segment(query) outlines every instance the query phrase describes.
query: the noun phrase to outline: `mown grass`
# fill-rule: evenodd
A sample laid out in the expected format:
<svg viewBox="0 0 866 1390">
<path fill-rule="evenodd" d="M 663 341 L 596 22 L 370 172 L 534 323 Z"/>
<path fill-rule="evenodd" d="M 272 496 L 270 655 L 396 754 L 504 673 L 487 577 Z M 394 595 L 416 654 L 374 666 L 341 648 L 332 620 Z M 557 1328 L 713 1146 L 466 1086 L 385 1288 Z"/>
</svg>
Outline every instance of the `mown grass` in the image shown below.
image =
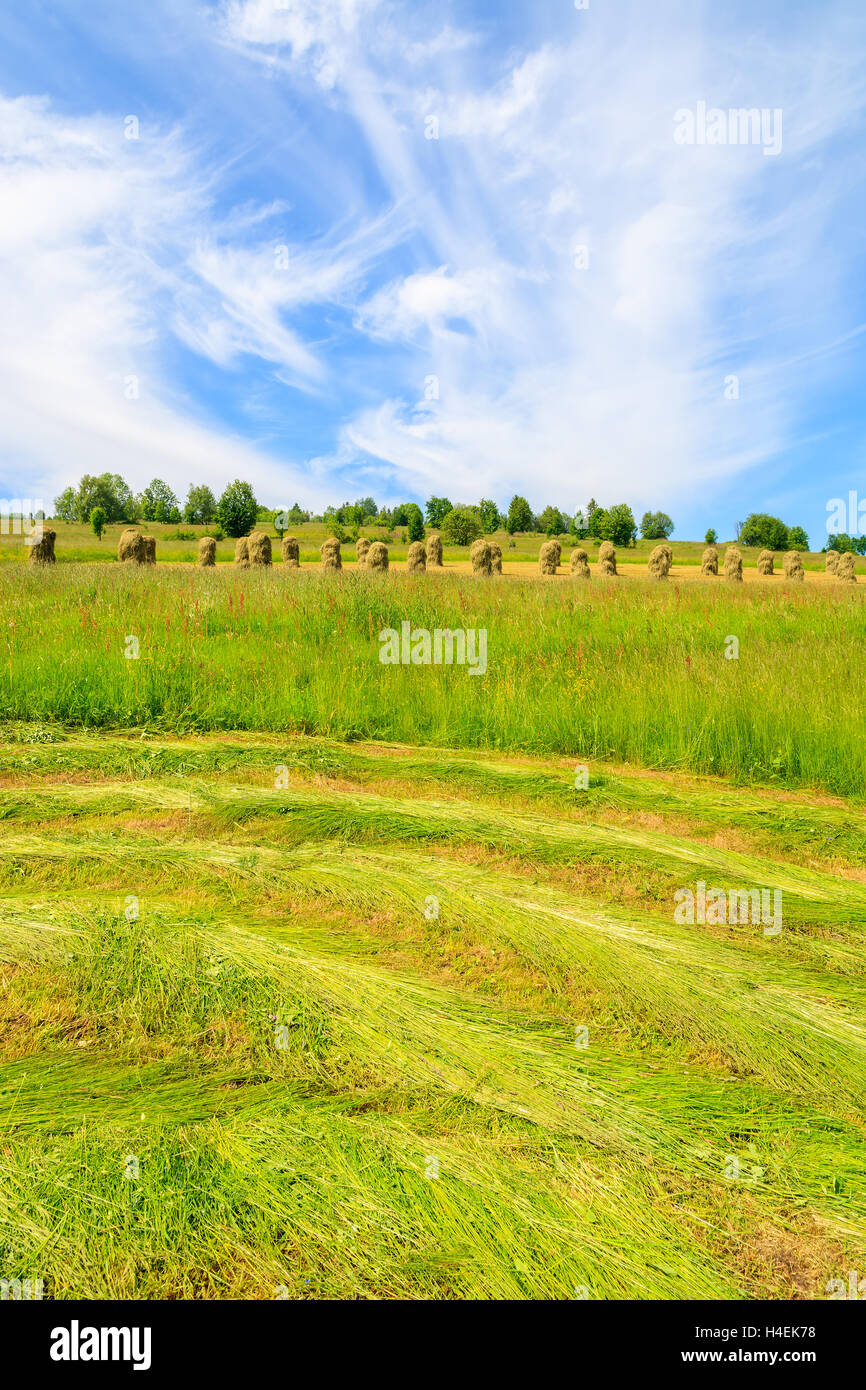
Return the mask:
<svg viewBox="0 0 866 1390">
<path fill-rule="evenodd" d="M 4 813 L 0 826 L 0 1259 L 5 1277 L 43 1276 L 57 1297 L 812 1298 L 866 1257 L 866 1175 L 862 1107 L 866 1070 L 866 894 L 860 821 L 848 803 L 735 789 L 723 781 L 592 767 L 589 790 L 576 792 L 566 761 L 438 749 L 215 735 L 151 739 L 25 725 L 0 750 Z M 673 922 L 673 890 L 702 876 L 725 887 L 782 886 L 785 929 L 770 939 L 755 924 L 693 928 Z M 730 816 L 737 843 L 718 842 Z"/>
<path fill-rule="evenodd" d="M 866 789 L 866 697 L 857 676 L 866 634 L 866 614 L 860 590 L 708 585 L 483 583 L 468 577 L 347 574 L 329 583 L 317 575 L 227 571 L 132 573 L 122 568 L 70 566 L 50 572 L 0 570 L 4 639 L 0 652 L 0 718 L 177 732 L 211 729 L 316 733 L 343 740 L 365 739 L 563 754 L 580 759 L 620 759 L 652 768 L 689 769 L 787 785 L 806 784 L 860 797 Z M 378 633 L 405 620 L 418 628 L 484 628 L 488 644 L 488 671 L 472 677 L 466 667 L 381 666 Z M 124 659 L 127 635 L 138 639 L 139 659 Z M 727 637 L 739 638 L 739 659 L 725 659 Z"/>
</svg>

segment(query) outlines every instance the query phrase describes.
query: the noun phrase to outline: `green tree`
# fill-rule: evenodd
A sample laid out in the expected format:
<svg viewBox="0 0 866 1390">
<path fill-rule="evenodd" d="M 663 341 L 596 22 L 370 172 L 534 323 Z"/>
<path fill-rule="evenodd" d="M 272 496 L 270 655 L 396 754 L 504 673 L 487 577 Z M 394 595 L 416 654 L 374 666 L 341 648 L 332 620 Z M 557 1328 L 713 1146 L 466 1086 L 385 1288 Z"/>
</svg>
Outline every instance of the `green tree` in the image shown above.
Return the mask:
<svg viewBox="0 0 866 1390">
<path fill-rule="evenodd" d="M 586 517 L 582 510 L 577 509 L 570 523 L 570 534 L 577 539 L 584 539 L 588 534 L 588 529 Z"/>
<path fill-rule="evenodd" d="M 441 531 L 446 540 L 453 544 L 464 546 L 469 545 L 483 534 L 483 530 L 480 516 L 476 507 L 464 505 L 458 505 L 449 511 L 442 522 Z"/>
<path fill-rule="evenodd" d="M 154 479 L 142 492 L 139 499 L 142 519 L 146 521 L 167 522 L 177 523 L 182 519 L 178 499 L 168 485 L 160 479 Z"/>
<path fill-rule="evenodd" d="M 588 509 L 587 531 L 589 536 L 599 539 L 609 539 L 610 521 L 608 511 L 591 502 L 591 510 Z"/>
<path fill-rule="evenodd" d="M 709 528 L 705 534 L 705 544 L 708 546 L 715 545 L 718 539 L 716 530 L 713 528 Z"/>
<path fill-rule="evenodd" d="M 92 509 L 98 505 L 103 508 L 108 522 L 131 521 L 136 520 L 137 508 L 131 490 L 121 476 L 105 473 L 97 476 L 85 474 L 80 481 L 75 497 L 75 511 L 77 519 L 81 522 L 88 523 Z"/>
<path fill-rule="evenodd" d="M 748 515 L 740 530 L 738 538 L 741 544 L 747 547 L 755 547 L 778 551 L 790 549 L 788 527 L 779 518 L 766 514 L 752 514 Z"/>
<path fill-rule="evenodd" d="M 528 532 L 534 530 L 534 516 L 527 500 L 519 495 L 515 495 L 510 502 L 506 520 L 506 529 L 511 536 L 516 532 Z"/>
<path fill-rule="evenodd" d="M 299 503 L 296 502 L 289 510 L 288 515 L 288 520 L 291 525 L 299 525 L 309 520 L 309 513 L 305 511 L 301 508 Z"/>
<path fill-rule="evenodd" d="M 96 506 L 91 510 L 90 517 L 90 523 L 93 531 L 97 538 L 101 540 L 107 519 L 104 509 L 100 506 Z"/>
<path fill-rule="evenodd" d="M 674 530 L 674 524 L 671 518 L 663 512 L 659 511 L 654 513 L 645 512 L 641 521 L 641 535 L 644 539 L 653 540 L 668 539 Z"/>
<path fill-rule="evenodd" d="M 410 542 L 421 541 L 425 536 L 424 518 L 419 506 L 414 503 L 407 504 L 408 520 L 408 538 Z"/>
<path fill-rule="evenodd" d="M 425 504 L 426 520 L 429 525 L 436 528 L 441 526 L 446 514 L 452 510 L 452 504 L 448 498 L 432 497 Z"/>
<path fill-rule="evenodd" d="M 484 534 L 489 535 L 499 530 L 503 522 L 497 505 L 493 500 L 482 498 L 478 505 L 478 509 Z"/>
<path fill-rule="evenodd" d="M 54 514 L 57 519 L 67 522 L 72 522 L 76 517 L 76 491 L 70 485 L 54 501 Z"/>
<path fill-rule="evenodd" d="M 795 526 L 788 529 L 788 549 L 793 549 L 809 551 L 809 537 L 803 528 L 799 526 Z M 866 542 L 866 537 L 857 538 Z M 864 553 L 862 550 L 858 553 Z"/>
<path fill-rule="evenodd" d="M 404 526 L 408 524 L 408 512 L 406 504 L 400 504 L 393 509 L 391 517 L 391 525 L 395 527 L 400 526 Z"/>
<path fill-rule="evenodd" d="M 217 512 L 217 518 L 227 536 L 237 538 L 246 535 L 255 524 L 257 517 L 257 504 L 252 488 L 249 483 L 240 480 L 236 480 L 226 487 L 219 501 Z"/>
<path fill-rule="evenodd" d="M 194 485 L 189 488 L 187 500 L 184 506 L 183 516 L 185 521 L 191 524 L 209 525 L 215 519 L 217 508 L 216 500 L 210 488 L 205 485 Z"/>
<path fill-rule="evenodd" d="M 560 535 L 566 530 L 565 522 L 562 514 L 559 509 L 553 506 L 547 506 L 539 516 L 538 523 L 541 530 L 548 536 Z"/>
</svg>

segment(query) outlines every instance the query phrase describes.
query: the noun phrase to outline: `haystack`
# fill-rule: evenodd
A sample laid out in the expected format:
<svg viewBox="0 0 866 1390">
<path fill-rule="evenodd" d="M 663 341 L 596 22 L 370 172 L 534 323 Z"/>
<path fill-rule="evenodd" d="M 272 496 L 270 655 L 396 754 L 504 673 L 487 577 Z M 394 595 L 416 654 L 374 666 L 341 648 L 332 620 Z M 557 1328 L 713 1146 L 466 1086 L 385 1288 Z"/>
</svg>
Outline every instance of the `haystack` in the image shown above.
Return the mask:
<svg viewBox="0 0 866 1390">
<path fill-rule="evenodd" d="M 588 561 L 588 555 L 586 550 L 581 548 L 577 548 L 572 551 L 570 563 L 571 573 L 573 577 L 585 579 L 591 579 L 591 574 Z"/>
<path fill-rule="evenodd" d="M 56 536 L 56 531 L 43 526 L 40 540 L 30 545 L 29 550 L 29 562 L 35 564 L 56 564 L 56 559 L 54 551 Z"/>
<path fill-rule="evenodd" d="M 156 537 L 143 537 L 144 545 L 144 563 L 151 565 L 156 565 Z"/>
<path fill-rule="evenodd" d="M 845 552 L 839 556 L 837 567 L 835 572 L 837 580 L 844 582 L 857 583 L 857 578 L 855 568 L 855 556 L 849 552 Z"/>
<path fill-rule="evenodd" d="M 825 565 L 826 571 L 832 574 L 836 575 L 839 559 L 839 553 L 834 550 L 829 550 L 826 555 Z"/>
<path fill-rule="evenodd" d="M 539 555 L 539 570 L 541 574 L 550 575 L 555 575 L 561 559 L 561 547 L 558 541 L 552 538 L 542 545 Z"/>
<path fill-rule="evenodd" d="M 671 562 L 669 548 L 663 545 L 656 545 L 649 556 L 648 567 L 649 577 L 658 580 L 663 580 L 667 578 Z"/>
<path fill-rule="evenodd" d="M 757 570 L 760 575 L 765 576 L 772 576 L 774 572 L 774 557 L 773 552 L 765 549 L 759 555 L 757 562 Z"/>
<path fill-rule="evenodd" d="M 783 567 L 785 577 L 790 580 L 803 582 L 804 578 L 804 573 L 801 560 L 800 552 L 795 549 L 784 554 Z"/>
<path fill-rule="evenodd" d="M 742 582 L 743 578 L 742 571 L 742 556 L 740 551 L 736 547 L 730 546 L 726 549 L 724 561 L 724 575 L 725 579 L 737 582 Z"/>
<path fill-rule="evenodd" d="M 443 549 L 441 537 L 437 534 L 433 533 L 427 538 L 426 547 L 426 562 L 428 568 L 442 567 L 443 563 Z"/>
<path fill-rule="evenodd" d="M 492 573 L 502 575 L 502 555 L 500 546 L 494 542 L 490 542 Z"/>
<path fill-rule="evenodd" d="M 212 537 L 207 536 L 200 539 L 198 549 L 198 567 L 211 567 L 215 566 L 216 547 L 216 540 Z"/>
<path fill-rule="evenodd" d="M 366 558 L 371 545 L 370 539 L 361 536 L 356 543 L 356 558 L 358 567 L 363 567 L 366 562 Z"/>
<path fill-rule="evenodd" d="M 121 533 L 118 544 L 118 560 L 123 563 L 144 564 L 146 550 L 144 538 L 139 531 L 128 528 Z"/>
<path fill-rule="evenodd" d="M 374 541 L 371 545 L 366 557 L 366 569 L 381 572 L 387 571 L 389 566 L 389 556 L 387 547 L 382 541 Z"/>
<path fill-rule="evenodd" d="M 407 572 L 426 572 L 426 554 L 424 544 L 420 541 L 416 541 L 410 544 L 407 554 Z"/>
<path fill-rule="evenodd" d="M 616 553 L 613 544 L 609 541 L 603 541 L 599 547 L 598 558 L 598 565 L 599 571 L 602 575 L 613 576 L 617 575 L 616 562 Z"/>
<path fill-rule="evenodd" d="M 284 565 L 290 568 L 299 568 L 299 541 L 294 537 L 284 537 L 282 541 L 282 555 Z"/>
<path fill-rule="evenodd" d="M 243 537 L 236 540 L 235 553 L 235 565 L 242 568 L 249 568 L 250 564 L 248 544 L 248 538 Z"/>
<path fill-rule="evenodd" d="M 270 537 L 264 531 L 253 531 L 248 540 L 248 553 L 251 566 L 256 567 L 267 567 L 272 565 L 272 549 Z"/>
<path fill-rule="evenodd" d="M 492 574 L 492 556 L 489 542 L 483 538 L 478 538 L 473 543 L 470 549 L 470 558 L 474 574 L 488 576 Z"/>
<path fill-rule="evenodd" d="M 701 575 L 718 576 L 718 550 L 713 546 L 709 546 L 703 551 L 701 566 Z"/>
<path fill-rule="evenodd" d="M 322 569 L 326 571 L 341 571 L 342 566 L 340 541 L 334 537 L 327 537 L 320 549 Z"/>
</svg>

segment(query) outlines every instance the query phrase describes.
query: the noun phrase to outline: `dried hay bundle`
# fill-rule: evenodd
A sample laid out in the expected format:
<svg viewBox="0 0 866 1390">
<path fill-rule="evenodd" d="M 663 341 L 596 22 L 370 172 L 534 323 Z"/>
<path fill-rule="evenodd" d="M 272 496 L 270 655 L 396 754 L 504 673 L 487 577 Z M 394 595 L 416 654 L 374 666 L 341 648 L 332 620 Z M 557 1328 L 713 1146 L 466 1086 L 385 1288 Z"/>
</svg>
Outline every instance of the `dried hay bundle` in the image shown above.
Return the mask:
<svg viewBox="0 0 866 1390">
<path fill-rule="evenodd" d="M 701 575 L 718 576 L 718 551 L 716 547 L 712 546 L 708 546 L 703 552 L 701 566 Z"/>
<path fill-rule="evenodd" d="M 609 541 L 603 541 L 599 547 L 598 558 L 598 563 L 599 571 L 602 575 L 609 576 L 614 576 L 617 574 L 616 563 L 616 553 L 613 544 Z"/>
<path fill-rule="evenodd" d="M 839 559 L 839 553 L 834 550 L 829 550 L 826 555 L 825 567 L 827 572 L 836 575 Z"/>
<path fill-rule="evenodd" d="M 215 566 L 216 547 L 216 540 L 212 537 L 202 537 L 199 542 L 198 551 L 198 567 L 211 567 Z"/>
<path fill-rule="evenodd" d="M 235 552 L 235 565 L 242 568 L 250 568 L 250 563 L 248 545 L 248 538 L 244 537 L 236 539 Z"/>
<path fill-rule="evenodd" d="M 251 566 L 256 567 L 267 567 L 272 565 L 272 549 L 270 537 L 263 531 L 254 531 L 250 536 L 248 542 L 248 553 Z"/>
<path fill-rule="evenodd" d="M 144 564 L 156 565 L 156 537 L 144 537 Z"/>
<path fill-rule="evenodd" d="M 479 538 L 474 541 L 470 549 L 470 559 L 472 563 L 473 573 L 477 575 L 490 576 L 492 572 L 492 558 L 490 544 L 485 538 Z"/>
<path fill-rule="evenodd" d="M 836 570 L 836 579 L 842 582 L 857 583 L 857 578 L 855 568 L 855 555 L 849 552 L 840 554 Z"/>
<path fill-rule="evenodd" d="M 442 567 L 443 563 L 443 549 L 441 537 L 438 534 L 434 533 L 427 538 L 426 547 L 426 560 L 428 568 Z"/>
<path fill-rule="evenodd" d="M 41 539 L 37 542 L 33 542 L 29 547 L 29 564 L 56 564 L 55 549 L 56 531 L 42 526 Z"/>
<path fill-rule="evenodd" d="M 410 544 L 407 554 L 407 572 L 426 572 L 426 554 L 424 544 L 420 541 L 416 541 Z"/>
<path fill-rule="evenodd" d="M 145 564 L 145 543 L 144 538 L 139 531 L 127 527 L 121 534 L 118 543 L 118 560 L 123 563 Z"/>
<path fill-rule="evenodd" d="M 320 549 L 322 570 L 327 571 L 341 571 L 342 566 L 340 541 L 334 537 L 327 537 Z"/>
<path fill-rule="evenodd" d="M 663 545 L 656 545 L 650 554 L 648 562 L 648 572 L 651 579 L 662 580 L 666 579 L 669 571 L 671 560 L 669 548 Z"/>
<path fill-rule="evenodd" d="M 800 552 L 795 549 L 784 554 L 783 567 L 785 577 L 790 580 L 803 582 L 804 578 L 804 573 L 801 560 Z"/>
<path fill-rule="evenodd" d="M 382 541 L 373 541 L 367 554 L 366 565 L 366 569 L 381 572 L 387 571 L 389 567 L 389 556 L 387 547 Z"/>
<path fill-rule="evenodd" d="M 588 561 L 588 554 L 586 550 L 581 548 L 577 548 L 572 551 L 570 565 L 572 575 L 577 578 L 587 579 L 591 579 L 591 574 Z"/>
<path fill-rule="evenodd" d="M 550 575 L 556 575 L 561 557 L 561 547 L 558 541 L 552 538 L 542 545 L 539 555 L 539 570 L 541 574 Z"/>
<path fill-rule="evenodd" d="M 494 542 L 490 542 L 492 573 L 502 575 L 502 555 L 500 546 Z"/>
<path fill-rule="evenodd" d="M 763 576 L 772 576 L 774 572 L 774 557 L 773 552 L 765 549 L 759 555 L 757 562 L 757 572 Z"/>
<path fill-rule="evenodd" d="M 742 556 L 740 551 L 736 547 L 730 546 L 726 549 L 724 561 L 724 577 L 728 580 L 736 582 L 742 582 L 743 577 L 742 572 Z"/>
<path fill-rule="evenodd" d="M 370 539 L 363 537 L 359 537 L 356 543 L 356 558 L 358 567 L 363 567 L 366 562 L 366 558 L 371 545 Z"/>
<path fill-rule="evenodd" d="M 294 537 L 284 537 L 281 545 L 283 561 L 284 565 L 290 568 L 299 568 L 299 541 Z"/>
</svg>

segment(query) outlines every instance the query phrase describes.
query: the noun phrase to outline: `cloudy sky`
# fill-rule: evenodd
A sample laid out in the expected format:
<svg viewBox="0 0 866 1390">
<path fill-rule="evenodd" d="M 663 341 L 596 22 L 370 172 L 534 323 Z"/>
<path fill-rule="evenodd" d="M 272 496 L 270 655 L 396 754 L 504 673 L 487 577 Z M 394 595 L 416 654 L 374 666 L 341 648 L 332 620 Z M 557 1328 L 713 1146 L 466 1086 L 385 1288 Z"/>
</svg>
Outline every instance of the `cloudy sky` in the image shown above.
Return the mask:
<svg viewBox="0 0 866 1390">
<path fill-rule="evenodd" d="M 590 498 L 671 512 L 683 539 L 714 525 L 725 536 L 748 510 L 768 510 L 805 526 L 820 545 L 828 498 L 866 489 L 864 103 L 866 99 L 866 9 L 861 2 L 642 0 L 462 0 L 156 0 L 126 6 L 104 0 L 33 0 L 0 13 L 0 492 L 50 499 L 84 472 L 120 471 L 136 489 L 161 476 L 183 497 L 190 483 L 249 478 L 263 502 L 315 506 L 371 493 L 380 501 L 527 497 L 571 511 Z M 768 124 L 748 143 L 699 141 L 703 108 L 766 110 Z"/>
</svg>

